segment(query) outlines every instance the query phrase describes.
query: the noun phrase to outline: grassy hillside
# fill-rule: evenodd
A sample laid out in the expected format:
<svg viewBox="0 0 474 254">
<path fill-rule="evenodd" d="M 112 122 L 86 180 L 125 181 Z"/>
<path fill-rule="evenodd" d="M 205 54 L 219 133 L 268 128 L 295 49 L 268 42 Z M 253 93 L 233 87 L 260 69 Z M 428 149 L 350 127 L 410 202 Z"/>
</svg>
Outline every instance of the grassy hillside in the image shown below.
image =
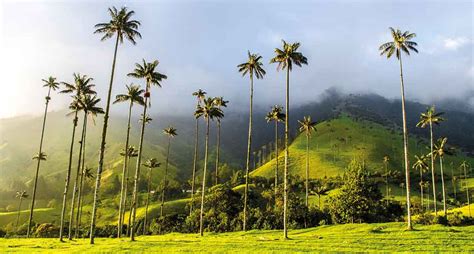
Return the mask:
<svg viewBox="0 0 474 254">
<path fill-rule="evenodd" d="M 289 231 L 290 240 L 282 240 L 282 231 L 260 231 L 254 230 L 246 232 L 220 233 L 221 234 L 206 233 L 204 237 L 200 237 L 196 234 L 183 234 L 175 233 L 157 236 L 144 236 L 138 237 L 136 242 L 131 242 L 127 239 L 116 239 L 102 238 L 96 239 L 96 244 L 91 246 L 86 238 L 62 243 L 55 239 L 0 239 L 0 252 L 50 252 L 54 249 L 54 253 L 89 252 L 118 252 L 189 253 L 287 253 L 330 252 L 403 252 L 409 253 L 418 252 L 463 252 L 470 253 L 474 252 L 474 243 L 471 238 L 474 233 L 474 226 L 462 227 L 446 227 L 438 225 L 428 226 L 418 226 L 412 231 L 405 231 L 405 223 L 384 223 L 382 224 L 353 224 L 322 226 L 314 228 L 295 230 Z"/>
</svg>

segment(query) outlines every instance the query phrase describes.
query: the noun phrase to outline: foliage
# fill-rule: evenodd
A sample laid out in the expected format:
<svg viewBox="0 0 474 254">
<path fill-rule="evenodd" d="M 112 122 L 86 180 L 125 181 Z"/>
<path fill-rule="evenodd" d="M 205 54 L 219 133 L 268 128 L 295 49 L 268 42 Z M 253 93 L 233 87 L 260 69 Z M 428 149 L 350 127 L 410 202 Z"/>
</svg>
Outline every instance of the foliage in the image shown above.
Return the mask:
<svg viewBox="0 0 474 254">
<path fill-rule="evenodd" d="M 36 229 L 35 234 L 36 237 L 51 238 L 58 237 L 59 235 L 59 228 L 55 225 L 51 223 L 42 223 L 44 224 L 40 224 Z"/>
</svg>

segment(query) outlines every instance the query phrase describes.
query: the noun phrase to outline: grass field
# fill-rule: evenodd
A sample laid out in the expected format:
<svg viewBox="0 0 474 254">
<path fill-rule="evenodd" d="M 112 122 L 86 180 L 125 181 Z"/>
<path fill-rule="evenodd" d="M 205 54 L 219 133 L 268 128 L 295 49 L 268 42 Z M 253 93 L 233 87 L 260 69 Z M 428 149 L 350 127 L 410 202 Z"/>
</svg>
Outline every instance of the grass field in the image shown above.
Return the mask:
<svg viewBox="0 0 474 254">
<path fill-rule="evenodd" d="M 87 239 L 61 243 L 56 239 L 0 239 L 0 252 L 46 252 L 63 253 L 96 252 L 138 252 L 171 253 L 183 252 L 190 253 L 285 253 L 326 252 L 332 251 L 341 252 L 402 252 L 411 253 L 415 252 L 428 253 L 436 252 L 461 253 L 474 253 L 474 226 L 462 227 L 446 227 L 438 225 L 430 226 L 416 226 L 414 231 L 405 231 L 405 223 L 385 223 L 383 224 L 354 224 L 323 226 L 308 229 L 294 230 L 289 231 L 290 240 L 282 240 L 282 231 L 256 231 L 215 234 L 207 232 L 204 237 L 200 237 L 196 234 L 181 234 L 175 233 L 159 236 L 146 236 L 138 237 L 136 242 L 132 243 L 127 239 L 119 239 L 98 238 L 94 246 L 89 245 Z"/>
</svg>

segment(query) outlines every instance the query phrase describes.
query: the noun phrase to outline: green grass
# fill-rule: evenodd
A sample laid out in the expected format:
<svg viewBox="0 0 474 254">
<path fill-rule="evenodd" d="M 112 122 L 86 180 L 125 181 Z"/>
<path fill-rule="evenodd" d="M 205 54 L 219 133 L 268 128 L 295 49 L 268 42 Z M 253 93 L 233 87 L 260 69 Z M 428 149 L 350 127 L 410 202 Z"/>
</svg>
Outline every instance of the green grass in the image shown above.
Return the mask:
<svg viewBox="0 0 474 254">
<path fill-rule="evenodd" d="M 56 239 L 0 239 L 0 252 L 49 252 L 59 253 L 102 252 L 141 252 L 176 253 L 180 252 L 197 253 L 290 253 L 325 252 L 331 251 L 342 252 L 422 252 L 426 253 L 439 252 L 459 252 L 470 253 L 474 252 L 474 242 L 471 238 L 474 234 L 474 226 L 460 227 L 446 227 L 438 225 L 428 226 L 421 226 L 417 225 L 413 231 L 405 231 L 405 223 L 386 223 L 382 224 L 351 224 L 322 226 L 308 229 L 290 230 L 289 234 L 290 240 L 282 240 L 282 231 L 259 231 L 237 232 L 217 234 L 213 233 L 205 233 L 205 237 L 200 237 L 196 234 L 185 234 L 175 233 L 158 236 L 146 236 L 138 237 L 136 242 L 131 242 L 127 239 L 98 238 L 94 246 L 89 245 L 87 239 L 82 239 L 61 243 Z"/>
</svg>

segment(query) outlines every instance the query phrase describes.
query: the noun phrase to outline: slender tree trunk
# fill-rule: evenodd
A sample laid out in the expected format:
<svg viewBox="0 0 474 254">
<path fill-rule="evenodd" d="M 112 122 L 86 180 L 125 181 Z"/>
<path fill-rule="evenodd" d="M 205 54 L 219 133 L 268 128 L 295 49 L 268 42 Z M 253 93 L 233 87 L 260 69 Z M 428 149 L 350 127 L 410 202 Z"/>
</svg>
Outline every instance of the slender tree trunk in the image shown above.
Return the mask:
<svg viewBox="0 0 474 254">
<path fill-rule="evenodd" d="M 87 118 L 84 120 L 86 121 L 85 128 L 83 134 L 82 141 L 83 139 L 82 148 L 83 152 L 82 153 L 82 161 L 80 178 L 79 191 L 77 201 L 77 212 L 76 217 L 75 234 L 75 238 L 78 238 L 79 230 L 80 230 L 81 218 L 83 199 L 84 176 L 85 160 L 86 145 L 87 127 Z"/>
<path fill-rule="evenodd" d="M 60 241 L 63 241 L 63 232 L 65 215 L 67 203 L 66 204 L 67 195 L 69 187 L 71 171 L 73 152 L 75 136 L 75 131 L 77 126 L 78 118 L 77 116 L 78 112 L 76 109 L 73 121 L 73 128 L 71 142 L 69 155 L 69 159 L 68 168 L 65 181 L 65 186 L 63 194 L 63 198 L 61 214 L 59 235 Z"/>
<path fill-rule="evenodd" d="M 37 184 L 38 179 L 41 160 L 42 159 L 38 158 L 36 170 L 35 174 L 33 190 L 29 216 L 27 232 L 27 238 L 29 238 L 30 237 L 31 225 L 33 218 L 33 214 L 36 196 Z M 41 136 L 40 140 L 39 151 L 38 155 L 40 156 L 42 152 L 42 150 L 44 135 L 46 120 L 48 107 L 50 98 L 50 94 L 51 88 L 48 89 L 48 94 L 46 98 L 44 115 L 43 119 Z"/>
<path fill-rule="evenodd" d="M 305 204 L 308 209 L 309 208 L 309 204 L 308 200 L 309 196 L 309 134 L 306 134 L 306 172 L 305 189 L 306 187 Z"/>
<path fill-rule="evenodd" d="M 145 130 L 146 120 L 145 122 L 147 110 L 148 97 L 145 97 L 145 103 L 143 111 L 141 131 L 139 144 L 138 155 L 136 163 L 136 169 L 134 179 L 133 198 L 131 210 L 132 214 L 132 219 L 130 223 L 130 239 L 131 241 L 135 241 L 135 233 L 136 211 L 138 204 L 138 183 L 140 171 L 142 154 L 143 148 L 143 143 Z M 146 90 L 145 94 L 149 94 L 149 84 L 146 85 Z"/>
<path fill-rule="evenodd" d="M 454 176 L 454 167 L 452 163 L 451 164 L 451 178 L 453 191 L 454 195 L 454 199 L 457 200 L 457 191 L 456 180 Z"/>
<path fill-rule="evenodd" d="M 430 129 L 430 148 L 431 166 L 432 177 L 433 199 L 435 215 L 437 216 L 437 205 L 436 188 L 435 167 L 433 151 L 433 131 L 432 124 L 431 119 L 429 123 Z"/>
<path fill-rule="evenodd" d="M 101 141 L 99 156 L 99 163 L 97 171 L 95 187 L 94 193 L 93 206 L 91 218 L 90 240 L 90 244 L 94 244 L 96 216 L 98 203 L 99 199 L 99 192 L 101 179 L 103 168 L 105 151 L 106 139 L 108 123 L 110 106 L 110 102 L 112 90 L 114 75 L 116 60 L 118 45 L 119 41 L 119 37 L 117 34 L 113 59 L 111 75 L 107 98 L 106 109 L 104 117 L 104 121 L 103 125 Z"/>
<path fill-rule="evenodd" d="M 276 206 L 276 201 L 278 189 L 278 181 L 279 173 L 278 168 L 279 164 L 278 159 L 278 122 L 279 121 L 275 120 L 275 157 L 276 161 L 275 174 L 275 184 L 274 188 L 275 194 L 275 208 Z"/>
<path fill-rule="evenodd" d="M 127 204 L 128 190 L 129 181 L 130 167 L 130 159 L 129 157 L 126 174 L 126 179 L 124 191 L 124 199 L 123 203 L 124 205 L 122 209 L 122 225 L 123 225 L 125 220 L 124 215 L 125 217 L 125 212 Z M 128 223 L 127 226 L 126 236 L 129 236 L 130 222 L 130 218 L 131 210 L 130 210 Z M 131 202 L 130 204 L 130 209 L 131 207 Z"/>
<path fill-rule="evenodd" d="M 285 119 L 285 151 L 284 174 L 284 194 L 283 196 L 284 200 L 283 204 L 284 208 L 283 215 L 284 235 L 284 239 L 288 239 L 288 228 L 287 224 L 288 214 L 288 176 L 289 150 L 288 152 L 289 144 L 289 101 L 290 93 L 289 95 L 290 89 L 289 91 L 290 74 L 288 66 L 287 67 L 286 88 L 285 111 L 286 116 Z"/>
<path fill-rule="evenodd" d="M 195 128 L 195 141 L 194 154 L 193 165 L 192 176 L 191 193 L 191 197 L 190 214 L 190 216 L 192 212 L 194 207 L 194 200 L 195 186 L 195 182 L 197 166 L 198 148 L 199 123 L 199 119 L 196 119 Z"/>
<path fill-rule="evenodd" d="M 204 231 L 203 225 L 203 221 L 204 203 L 205 199 L 206 183 L 207 165 L 208 157 L 208 153 L 209 133 L 209 117 L 210 116 L 206 117 L 206 129 L 205 148 L 205 155 L 204 162 L 203 179 L 202 186 L 201 201 L 200 220 L 200 235 L 203 236 L 203 229 Z"/>
<path fill-rule="evenodd" d="M 407 227 L 410 231 L 412 228 L 411 215 L 410 192 L 410 174 L 409 169 L 408 146 L 408 134 L 406 116 L 405 101 L 405 97 L 403 77 L 402 59 L 400 54 L 399 62 L 400 70 L 401 91 L 402 103 L 403 128 L 404 144 L 404 161 L 405 167 L 406 185 L 406 189 L 407 211 Z"/>
<path fill-rule="evenodd" d="M 447 209 L 446 196 L 445 185 L 444 178 L 443 165 L 443 161 L 442 156 L 439 157 L 440 161 L 440 166 L 441 176 L 442 186 L 443 204 L 443 208 L 444 216 L 447 217 Z"/>
<path fill-rule="evenodd" d="M 18 230 L 18 227 L 20 216 L 21 211 L 22 197 L 20 197 L 18 211 L 16 223 L 16 226 L 15 226 Z"/>
<path fill-rule="evenodd" d="M 219 174 L 218 176 L 219 169 L 219 165 L 220 147 L 220 139 L 221 127 L 221 123 L 219 119 L 217 121 L 217 141 L 216 156 L 216 160 L 215 177 L 215 185 L 219 184 Z"/>
<path fill-rule="evenodd" d="M 145 215 L 143 227 L 143 234 L 146 235 L 147 233 L 147 226 L 148 212 L 149 202 L 151 187 L 151 186 L 152 168 L 150 166 L 149 170 L 149 174 L 147 188 L 147 195 L 146 202 Z"/>
<path fill-rule="evenodd" d="M 423 198 L 424 200 L 423 190 L 424 186 L 423 188 L 423 175 L 422 168 L 420 168 L 420 191 L 421 203 L 421 207 L 422 211 L 424 208 L 423 204 L 424 204 Z"/>
<path fill-rule="evenodd" d="M 167 184 L 167 176 L 169 160 L 170 147 L 171 141 L 171 136 L 169 136 L 168 139 L 167 155 L 166 158 L 165 173 L 163 183 L 163 187 L 161 199 L 160 214 L 160 216 L 163 216 L 163 210 L 165 199 L 165 195 Z"/>
<path fill-rule="evenodd" d="M 469 190 L 467 182 L 467 174 L 466 165 L 463 166 L 464 170 L 465 184 L 466 192 L 467 202 L 469 214 L 469 216 L 473 216 L 471 214 L 470 201 Z"/>
<path fill-rule="evenodd" d="M 87 116 L 87 112 L 84 112 L 83 124 L 82 129 L 81 138 L 79 142 L 80 146 L 79 147 L 79 153 L 77 167 L 74 184 L 72 195 L 70 211 L 70 215 L 68 229 L 68 240 L 72 240 L 73 229 L 74 219 L 75 204 L 76 194 L 78 190 L 78 184 L 80 173 L 80 171 L 82 163 L 81 163 L 83 147 L 83 139 L 86 126 L 87 122 L 86 121 Z"/>
<path fill-rule="evenodd" d="M 389 192 L 388 177 L 388 162 L 385 162 L 385 176 L 386 180 L 385 178 L 386 186 L 386 203 L 388 207 L 389 201 Z"/>
<path fill-rule="evenodd" d="M 131 116 L 133 104 L 133 100 L 130 100 L 129 110 L 128 115 L 127 129 L 125 146 L 124 151 L 125 151 L 123 167 L 122 174 L 121 189 L 120 196 L 119 213 L 117 237 L 120 238 L 122 234 L 123 222 L 123 212 L 125 204 L 125 198 L 126 194 L 124 189 L 125 181 L 125 176 L 127 169 L 129 156 L 128 155 L 129 140 L 131 125 Z"/>
<path fill-rule="evenodd" d="M 252 125 L 253 103 L 253 76 L 251 72 L 250 77 L 250 103 L 249 118 L 248 139 L 247 153 L 246 166 L 245 189 L 244 194 L 244 199 L 243 220 L 243 231 L 246 231 L 247 227 L 247 212 L 249 184 L 249 177 L 250 157 L 252 137 Z M 255 163 L 255 159 L 254 157 L 254 161 Z"/>
</svg>

